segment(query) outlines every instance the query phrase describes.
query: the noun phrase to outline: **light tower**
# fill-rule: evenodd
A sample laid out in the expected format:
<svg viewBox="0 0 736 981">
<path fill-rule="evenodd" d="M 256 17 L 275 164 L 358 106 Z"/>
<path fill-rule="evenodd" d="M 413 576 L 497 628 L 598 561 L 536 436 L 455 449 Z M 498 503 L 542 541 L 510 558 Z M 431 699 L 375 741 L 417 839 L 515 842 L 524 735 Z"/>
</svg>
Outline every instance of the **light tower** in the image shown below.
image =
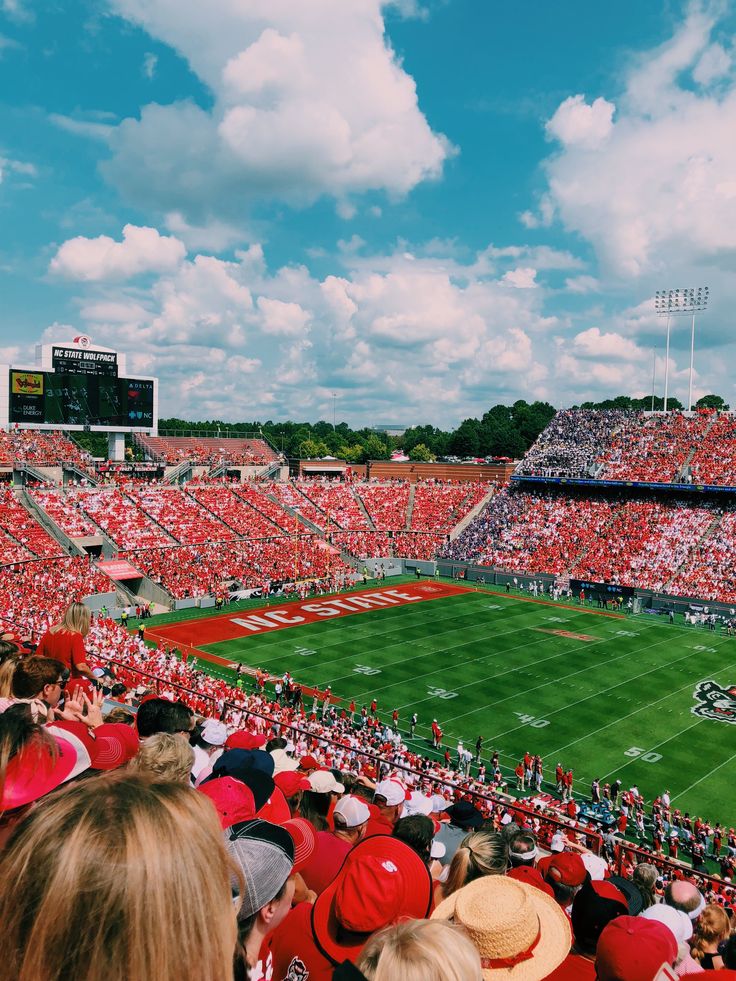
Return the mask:
<svg viewBox="0 0 736 981">
<path fill-rule="evenodd" d="M 666 317 L 666 348 L 664 402 L 664 411 L 667 412 L 669 363 L 670 332 L 671 316 L 688 315 L 692 317 L 688 405 L 688 411 L 692 411 L 692 399 L 694 360 L 695 313 L 704 311 L 707 307 L 709 299 L 709 286 L 693 288 L 683 288 L 655 291 L 655 313 L 661 317 Z"/>
</svg>

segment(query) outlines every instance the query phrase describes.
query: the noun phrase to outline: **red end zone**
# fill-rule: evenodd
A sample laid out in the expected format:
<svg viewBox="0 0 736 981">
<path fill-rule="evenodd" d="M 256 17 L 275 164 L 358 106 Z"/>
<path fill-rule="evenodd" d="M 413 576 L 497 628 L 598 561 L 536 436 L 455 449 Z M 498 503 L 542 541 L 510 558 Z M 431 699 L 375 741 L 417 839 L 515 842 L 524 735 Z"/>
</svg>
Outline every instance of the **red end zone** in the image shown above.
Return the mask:
<svg viewBox="0 0 736 981">
<path fill-rule="evenodd" d="M 382 587 L 322 598 L 316 597 L 302 601 L 294 601 L 269 607 L 265 606 L 235 614 L 223 613 L 216 616 L 146 629 L 146 638 L 191 646 L 202 646 L 286 628 L 365 612 L 369 610 L 382 609 L 448 597 L 452 595 L 473 591 L 467 587 L 430 580 L 408 583 L 394 587 Z"/>
</svg>

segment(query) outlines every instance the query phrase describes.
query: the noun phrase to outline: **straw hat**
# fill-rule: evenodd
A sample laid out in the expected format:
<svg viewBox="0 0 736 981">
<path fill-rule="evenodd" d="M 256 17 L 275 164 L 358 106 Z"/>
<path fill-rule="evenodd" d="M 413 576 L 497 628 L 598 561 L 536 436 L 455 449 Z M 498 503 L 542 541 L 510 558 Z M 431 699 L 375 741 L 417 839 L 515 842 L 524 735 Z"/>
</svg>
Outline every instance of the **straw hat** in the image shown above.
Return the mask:
<svg viewBox="0 0 736 981">
<path fill-rule="evenodd" d="M 464 927 L 480 954 L 483 978 L 487 981 L 510 979 L 514 981 L 540 981 L 564 961 L 570 950 L 572 938 L 569 920 L 559 905 L 542 891 L 522 882 L 502 876 L 487 876 L 472 882 L 445 899 L 433 912 L 432 918 L 452 921 Z"/>
</svg>

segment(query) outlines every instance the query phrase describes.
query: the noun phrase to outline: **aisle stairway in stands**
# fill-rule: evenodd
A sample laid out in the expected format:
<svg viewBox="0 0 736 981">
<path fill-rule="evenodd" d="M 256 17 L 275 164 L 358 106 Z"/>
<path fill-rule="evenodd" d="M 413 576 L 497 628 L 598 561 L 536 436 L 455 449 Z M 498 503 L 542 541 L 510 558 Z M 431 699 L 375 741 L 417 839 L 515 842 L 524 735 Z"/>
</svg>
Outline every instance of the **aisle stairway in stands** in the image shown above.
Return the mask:
<svg viewBox="0 0 736 981">
<path fill-rule="evenodd" d="M 687 481 L 690 476 L 690 465 L 699 447 L 700 443 L 694 443 L 676 476 L 676 481 L 681 482 Z M 704 442 L 716 423 L 718 419 L 717 413 L 713 413 L 701 438 L 701 442 Z"/>
<path fill-rule="evenodd" d="M 498 490 L 495 485 L 491 485 L 487 492 L 482 498 L 449 532 L 449 538 L 451 542 L 458 537 L 462 532 L 480 513 L 492 499 Z"/>
<path fill-rule="evenodd" d="M 693 556 L 704 542 L 706 542 L 713 532 L 717 530 L 721 523 L 724 517 L 724 512 L 720 512 L 713 519 L 701 535 L 686 554 L 682 561 L 674 571 L 673 575 L 666 581 L 663 591 L 667 592 L 670 586 L 686 568 L 691 562 Z"/>
<path fill-rule="evenodd" d="M 410 485 L 409 492 L 409 497 L 407 507 L 407 511 L 405 529 L 407 531 L 411 530 L 412 519 L 416 494 L 416 483 Z"/>
</svg>

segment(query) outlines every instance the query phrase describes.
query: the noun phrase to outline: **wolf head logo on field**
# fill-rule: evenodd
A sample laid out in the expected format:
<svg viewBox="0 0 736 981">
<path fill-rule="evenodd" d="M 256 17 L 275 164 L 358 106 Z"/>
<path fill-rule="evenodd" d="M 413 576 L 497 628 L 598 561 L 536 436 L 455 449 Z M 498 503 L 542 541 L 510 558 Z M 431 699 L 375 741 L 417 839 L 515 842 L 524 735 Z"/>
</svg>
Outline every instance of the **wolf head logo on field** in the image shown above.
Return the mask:
<svg viewBox="0 0 736 981">
<path fill-rule="evenodd" d="M 701 718 L 724 722 L 736 725 L 736 686 L 733 685 L 727 688 L 722 687 L 712 680 L 707 680 L 699 683 L 696 687 L 693 696 L 697 703 L 691 710 L 693 714 Z"/>
</svg>

